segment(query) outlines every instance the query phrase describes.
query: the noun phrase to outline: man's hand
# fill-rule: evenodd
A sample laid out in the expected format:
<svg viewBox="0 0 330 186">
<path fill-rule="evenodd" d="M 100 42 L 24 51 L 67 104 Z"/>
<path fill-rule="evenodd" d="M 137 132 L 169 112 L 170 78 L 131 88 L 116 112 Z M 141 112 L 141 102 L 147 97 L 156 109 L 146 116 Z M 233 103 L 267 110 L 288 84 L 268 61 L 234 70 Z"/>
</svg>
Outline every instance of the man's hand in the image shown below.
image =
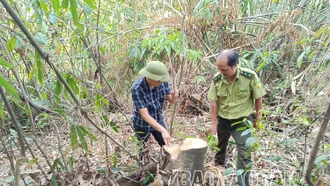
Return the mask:
<svg viewBox="0 0 330 186">
<path fill-rule="evenodd" d="M 258 123 L 260 122 L 256 121 L 253 123 L 253 127 L 258 130 L 259 130 L 259 126 Z"/>
<path fill-rule="evenodd" d="M 177 98 L 179 95 L 179 91 L 180 90 L 176 89 L 175 90 L 171 92 L 172 98 Z"/>
<path fill-rule="evenodd" d="M 215 135 L 217 132 L 217 124 L 215 123 L 216 124 L 212 123 L 210 126 L 210 130 L 211 134 Z"/>
<path fill-rule="evenodd" d="M 164 140 L 164 141 L 167 146 L 171 146 L 171 137 L 167 130 L 165 128 L 161 131 L 160 131 Z"/>
<path fill-rule="evenodd" d="M 166 94 L 166 99 L 172 104 L 174 104 L 179 95 L 179 90 L 177 89 L 173 91 L 169 94 L 167 96 Z"/>
<path fill-rule="evenodd" d="M 255 120 L 253 124 L 254 128 L 256 128 L 258 131 L 259 127 L 259 121 L 261 120 L 262 114 L 261 112 L 257 112 Z"/>
</svg>

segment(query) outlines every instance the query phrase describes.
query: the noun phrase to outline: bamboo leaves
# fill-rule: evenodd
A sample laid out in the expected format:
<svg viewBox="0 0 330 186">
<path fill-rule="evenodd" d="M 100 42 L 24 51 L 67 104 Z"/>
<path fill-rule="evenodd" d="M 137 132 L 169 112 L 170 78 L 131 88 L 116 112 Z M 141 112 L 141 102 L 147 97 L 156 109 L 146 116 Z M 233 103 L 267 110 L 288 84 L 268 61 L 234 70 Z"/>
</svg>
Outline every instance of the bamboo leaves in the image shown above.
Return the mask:
<svg viewBox="0 0 330 186">
<path fill-rule="evenodd" d="M 14 66 L 12 64 L 0 57 L 0 65 L 8 68 L 13 68 Z"/>
<path fill-rule="evenodd" d="M 62 6 L 61 7 L 66 9 L 67 7 L 68 9 L 68 4 L 69 0 L 63 0 L 62 2 Z"/>
<path fill-rule="evenodd" d="M 58 17 L 59 15 L 60 17 L 60 4 L 59 0 L 52 0 L 52 3 L 54 11 Z"/>
<path fill-rule="evenodd" d="M 55 102 L 58 104 L 60 100 L 60 95 L 63 89 L 63 87 L 59 80 L 57 80 L 55 86 Z"/>
<path fill-rule="evenodd" d="M 84 1 L 89 7 L 93 9 L 96 8 L 96 7 L 93 2 L 92 0 L 84 0 Z"/>
<path fill-rule="evenodd" d="M 43 85 L 43 79 L 42 64 L 42 58 L 40 54 L 39 54 L 37 50 L 35 50 L 35 60 L 37 68 L 38 76 L 38 80 L 41 85 Z"/>
<path fill-rule="evenodd" d="M 1 76 L 0 77 L 0 85 L 1 85 L 5 88 L 7 92 L 11 94 L 14 98 L 19 99 L 19 97 L 18 93 L 14 87 L 7 81 L 6 80 L 6 79 Z"/>
<path fill-rule="evenodd" d="M 79 24 L 78 10 L 77 5 L 77 1 L 75 0 L 70 0 L 70 6 L 72 17 L 73 20 L 75 25 L 78 27 L 82 26 Z"/>
<path fill-rule="evenodd" d="M 6 47 L 8 51 L 8 52 L 12 52 L 15 48 L 16 40 L 16 38 L 15 37 L 11 38 L 6 44 Z"/>
<path fill-rule="evenodd" d="M 70 133 L 71 145 L 73 149 L 77 148 L 78 146 L 78 138 L 80 143 L 80 144 L 87 153 L 88 151 L 88 145 L 87 145 L 85 136 L 87 135 L 88 137 L 94 141 L 96 141 L 97 140 L 95 136 L 91 133 L 83 126 L 79 125 L 71 124 L 70 127 Z"/>
<path fill-rule="evenodd" d="M 19 99 L 19 95 L 15 88 L 13 87 L 11 83 L 8 82 L 5 78 L 0 75 L 0 85 L 1 85 L 5 88 L 7 92 L 11 94 L 14 98 Z M 1 66 L 9 68 L 13 68 L 14 66 L 7 61 L 2 58 L 0 58 L 0 66 Z"/>
</svg>

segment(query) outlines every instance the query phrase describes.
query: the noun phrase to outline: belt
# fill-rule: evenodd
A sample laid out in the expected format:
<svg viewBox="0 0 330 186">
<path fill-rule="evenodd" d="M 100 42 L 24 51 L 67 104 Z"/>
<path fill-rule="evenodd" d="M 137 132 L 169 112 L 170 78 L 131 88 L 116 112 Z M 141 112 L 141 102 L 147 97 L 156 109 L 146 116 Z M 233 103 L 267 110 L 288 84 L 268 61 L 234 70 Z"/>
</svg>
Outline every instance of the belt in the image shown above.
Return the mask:
<svg viewBox="0 0 330 186">
<path fill-rule="evenodd" d="M 218 116 L 218 119 L 221 119 L 226 120 L 232 122 L 236 122 L 244 120 L 245 118 L 252 121 L 252 115 L 249 115 L 249 116 L 237 118 L 238 119 L 227 119 L 220 116 Z"/>
</svg>

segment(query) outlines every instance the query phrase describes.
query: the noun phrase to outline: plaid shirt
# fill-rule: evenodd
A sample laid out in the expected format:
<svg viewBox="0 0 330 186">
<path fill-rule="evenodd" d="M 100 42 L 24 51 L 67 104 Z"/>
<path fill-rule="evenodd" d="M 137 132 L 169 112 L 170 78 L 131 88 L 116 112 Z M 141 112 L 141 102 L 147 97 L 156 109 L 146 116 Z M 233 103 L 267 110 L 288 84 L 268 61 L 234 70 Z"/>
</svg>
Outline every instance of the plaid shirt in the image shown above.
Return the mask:
<svg viewBox="0 0 330 186">
<path fill-rule="evenodd" d="M 143 77 L 134 83 L 131 89 L 132 93 L 132 97 L 134 108 L 134 113 L 132 119 L 133 124 L 136 131 L 145 131 L 143 132 L 156 131 L 148 123 L 144 121 L 138 111 L 139 109 L 143 108 L 147 108 L 149 115 L 155 119 L 159 123 L 166 128 L 164 122 L 164 118 L 162 114 L 163 105 L 165 98 L 165 96 L 171 93 L 171 90 L 168 82 L 163 82 L 160 86 L 150 89 L 146 81 L 146 78 Z"/>
</svg>

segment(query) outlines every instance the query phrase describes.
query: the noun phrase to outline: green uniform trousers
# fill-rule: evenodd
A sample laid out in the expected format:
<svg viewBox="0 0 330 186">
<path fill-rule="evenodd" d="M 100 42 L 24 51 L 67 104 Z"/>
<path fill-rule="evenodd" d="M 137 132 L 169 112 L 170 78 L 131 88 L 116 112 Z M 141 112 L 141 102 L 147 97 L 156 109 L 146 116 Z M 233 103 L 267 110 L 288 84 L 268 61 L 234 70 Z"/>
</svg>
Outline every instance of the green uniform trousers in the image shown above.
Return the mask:
<svg viewBox="0 0 330 186">
<path fill-rule="evenodd" d="M 237 156 L 237 168 L 236 166 L 237 171 L 244 170 L 242 174 L 237 177 L 238 185 L 241 186 L 249 186 L 249 176 L 250 172 L 249 168 L 250 168 L 252 162 L 250 152 L 246 146 L 246 142 L 249 137 L 251 137 L 251 132 L 246 133 L 242 136 L 243 132 L 249 129 L 247 121 L 243 122 L 244 118 L 237 119 L 233 120 L 229 120 L 224 118 L 218 117 L 217 135 L 218 137 L 218 147 L 220 150 L 216 153 L 215 158 L 215 162 L 221 164 L 225 164 L 226 154 L 226 150 L 228 145 L 228 141 L 231 135 L 233 137 L 236 143 L 238 153 Z M 252 115 L 246 118 L 252 122 Z M 238 129 L 243 127 L 247 127 L 244 130 Z"/>
</svg>

